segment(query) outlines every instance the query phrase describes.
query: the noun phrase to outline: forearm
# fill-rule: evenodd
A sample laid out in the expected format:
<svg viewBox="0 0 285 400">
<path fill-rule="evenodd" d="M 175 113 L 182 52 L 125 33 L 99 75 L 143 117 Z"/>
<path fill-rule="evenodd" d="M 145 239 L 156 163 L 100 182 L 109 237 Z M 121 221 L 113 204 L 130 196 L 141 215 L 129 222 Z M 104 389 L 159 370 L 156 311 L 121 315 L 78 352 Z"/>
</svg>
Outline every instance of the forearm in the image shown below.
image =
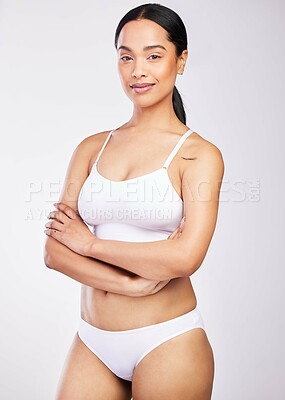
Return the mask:
<svg viewBox="0 0 285 400">
<path fill-rule="evenodd" d="M 185 263 L 185 247 L 182 247 L 180 240 L 165 240 L 150 242 L 128 242 L 113 240 L 103 240 L 96 237 L 87 251 L 87 256 L 95 258 L 121 267 L 129 271 L 148 279 L 166 280 L 184 276 L 182 272 L 182 263 Z"/>
<path fill-rule="evenodd" d="M 132 274 L 108 263 L 98 260 L 77 254 L 64 245 L 62 244 L 52 237 L 48 237 L 45 245 L 44 254 L 44 259 L 46 266 L 64 274 L 77 281 L 88 286 L 114 293 L 126 295 L 131 295 L 131 278 Z"/>
</svg>

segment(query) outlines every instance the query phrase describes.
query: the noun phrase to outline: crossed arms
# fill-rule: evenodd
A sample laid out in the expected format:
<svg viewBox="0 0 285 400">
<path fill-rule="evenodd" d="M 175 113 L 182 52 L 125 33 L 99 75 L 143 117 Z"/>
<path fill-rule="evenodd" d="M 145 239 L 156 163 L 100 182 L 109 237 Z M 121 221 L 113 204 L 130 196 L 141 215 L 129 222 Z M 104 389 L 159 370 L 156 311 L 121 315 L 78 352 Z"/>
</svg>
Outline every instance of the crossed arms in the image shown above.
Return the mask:
<svg viewBox="0 0 285 400">
<path fill-rule="evenodd" d="M 182 191 L 185 221 L 182 229 L 177 228 L 169 238 L 174 240 L 165 240 L 150 242 L 128 242 L 113 240 L 104 240 L 94 236 L 78 214 L 77 205 L 78 196 L 83 183 L 88 175 L 88 164 L 86 160 L 90 159 L 90 137 L 85 139 L 78 145 L 73 154 L 68 168 L 65 182 L 56 211 L 52 211 L 49 216 L 50 220 L 46 225 L 46 233 L 48 237 L 45 246 L 45 264 L 49 267 L 65 274 L 82 283 L 105 290 L 124 293 L 126 288 L 131 288 L 130 283 L 144 283 L 145 287 L 151 280 L 154 288 L 161 282 L 167 282 L 171 279 L 178 277 L 190 276 L 199 268 L 205 257 L 214 232 L 217 220 L 220 188 L 224 171 L 224 164 L 220 151 L 212 144 L 206 147 L 204 151 L 200 152 L 199 158 L 185 167 L 182 177 Z M 79 183 L 71 188 L 67 185 L 70 181 Z M 133 285 L 132 290 L 133 296 L 137 288 Z"/>
</svg>

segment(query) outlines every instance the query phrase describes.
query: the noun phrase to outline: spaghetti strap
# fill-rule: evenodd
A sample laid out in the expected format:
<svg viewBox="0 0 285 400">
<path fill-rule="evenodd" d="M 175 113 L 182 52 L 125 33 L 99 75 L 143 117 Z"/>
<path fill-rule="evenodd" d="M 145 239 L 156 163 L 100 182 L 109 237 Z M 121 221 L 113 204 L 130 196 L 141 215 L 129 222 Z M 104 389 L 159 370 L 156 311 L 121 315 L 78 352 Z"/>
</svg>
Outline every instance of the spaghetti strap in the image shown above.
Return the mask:
<svg viewBox="0 0 285 400">
<path fill-rule="evenodd" d="M 193 133 L 193 130 L 190 129 L 184 133 L 179 140 L 170 154 L 166 160 L 163 166 L 163 168 L 165 168 L 167 169 L 172 160 L 188 136 L 192 133 Z"/>
<path fill-rule="evenodd" d="M 108 141 L 115 129 L 111 130 L 113 131 L 110 131 L 105 141 L 102 146 L 94 163 L 95 164 L 97 164 L 102 153 L 104 149 L 107 144 Z"/>
</svg>

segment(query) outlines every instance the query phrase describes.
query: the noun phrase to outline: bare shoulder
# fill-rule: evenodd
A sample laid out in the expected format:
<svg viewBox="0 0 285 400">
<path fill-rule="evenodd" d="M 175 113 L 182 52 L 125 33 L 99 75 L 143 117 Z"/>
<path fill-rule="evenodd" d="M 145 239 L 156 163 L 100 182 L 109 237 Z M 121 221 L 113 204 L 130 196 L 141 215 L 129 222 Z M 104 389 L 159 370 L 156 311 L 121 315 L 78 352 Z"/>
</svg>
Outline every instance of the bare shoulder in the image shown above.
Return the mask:
<svg viewBox="0 0 285 400">
<path fill-rule="evenodd" d="M 88 158 L 88 170 L 90 173 L 90 169 L 94 162 L 100 150 L 110 131 L 103 131 L 93 134 L 92 134 L 84 138 L 77 146 L 75 150 L 76 153 L 80 153 L 87 161 Z"/>
<path fill-rule="evenodd" d="M 84 138 L 80 143 L 86 143 L 90 144 L 94 142 L 94 143 L 97 142 L 97 143 L 105 139 L 110 132 L 108 129 L 107 131 L 103 131 L 92 134 Z"/>
<path fill-rule="evenodd" d="M 104 140 L 107 136 L 109 131 L 104 131 L 85 137 L 76 147 L 71 156 L 67 169 L 63 186 L 60 194 L 59 201 L 73 208 L 76 212 L 78 211 L 77 206 L 78 197 L 82 186 L 87 177 L 90 173 L 90 169 L 92 166 L 92 161 L 97 154 Z"/>
<path fill-rule="evenodd" d="M 181 156 L 182 167 L 183 175 L 190 177 L 199 172 L 203 175 L 207 175 L 208 170 L 208 175 L 215 174 L 218 179 L 218 177 L 222 178 L 224 173 L 224 168 L 225 168 L 223 156 L 221 150 L 213 143 L 206 139 L 196 132 L 195 132 L 186 139 Z"/>
</svg>

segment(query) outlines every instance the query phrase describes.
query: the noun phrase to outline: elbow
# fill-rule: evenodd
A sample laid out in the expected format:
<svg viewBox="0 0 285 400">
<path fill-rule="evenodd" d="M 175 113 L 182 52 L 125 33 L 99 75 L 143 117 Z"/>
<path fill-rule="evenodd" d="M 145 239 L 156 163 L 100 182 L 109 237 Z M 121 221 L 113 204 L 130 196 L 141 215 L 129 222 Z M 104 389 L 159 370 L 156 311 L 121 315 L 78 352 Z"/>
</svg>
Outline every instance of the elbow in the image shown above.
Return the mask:
<svg viewBox="0 0 285 400">
<path fill-rule="evenodd" d="M 193 272 L 193 265 L 192 261 L 191 263 L 188 261 L 192 259 L 188 257 L 187 257 L 181 252 L 179 256 L 180 257 L 176 256 L 174 260 L 172 260 L 171 265 L 169 276 L 166 278 L 171 279 L 183 277 L 189 277 Z"/>
<path fill-rule="evenodd" d="M 53 269 L 52 254 L 51 249 L 50 242 L 49 238 L 48 238 L 45 244 L 44 248 L 43 257 L 45 266 L 49 268 L 49 269 Z"/>
<path fill-rule="evenodd" d="M 205 255 L 207 254 L 202 254 L 204 255 L 196 258 L 194 257 L 189 257 L 185 260 L 184 267 L 181 272 L 181 276 L 186 277 L 188 277 L 195 273 L 200 267 L 202 264 L 205 258 Z"/>
<path fill-rule="evenodd" d="M 186 267 L 185 265 L 184 268 L 180 271 L 179 276 L 180 277 L 190 277 L 199 267 L 200 266 L 188 265 L 186 263 Z"/>
<path fill-rule="evenodd" d="M 184 244 L 183 248 L 180 248 L 180 252 L 179 275 L 181 277 L 188 277 L 195 273 L 200 267 L 202 264 L 205 258 L 207 251 L 207 250 L 202 249 L 195 243 L 191 244 L 187 243 L 189 244 Z"/>
<path fill-rule="evenodd" d="M 180 265 L 181 267 L 179 271 L 179 277 L 189 277 L 198 270 L 201 265 L 203 261 L 204 260 L 197 260 L 190 256 L 186 256 L 188 257 L 183 257 L 183 259 Z"/>
<path fill-rule="evenodd" d="M 52 264 L 51 257 L 45 252 L 44 251 L 44 255 L 43 257 L 45 266 L 50 269 L 53 269 Z"/>
</svg>

